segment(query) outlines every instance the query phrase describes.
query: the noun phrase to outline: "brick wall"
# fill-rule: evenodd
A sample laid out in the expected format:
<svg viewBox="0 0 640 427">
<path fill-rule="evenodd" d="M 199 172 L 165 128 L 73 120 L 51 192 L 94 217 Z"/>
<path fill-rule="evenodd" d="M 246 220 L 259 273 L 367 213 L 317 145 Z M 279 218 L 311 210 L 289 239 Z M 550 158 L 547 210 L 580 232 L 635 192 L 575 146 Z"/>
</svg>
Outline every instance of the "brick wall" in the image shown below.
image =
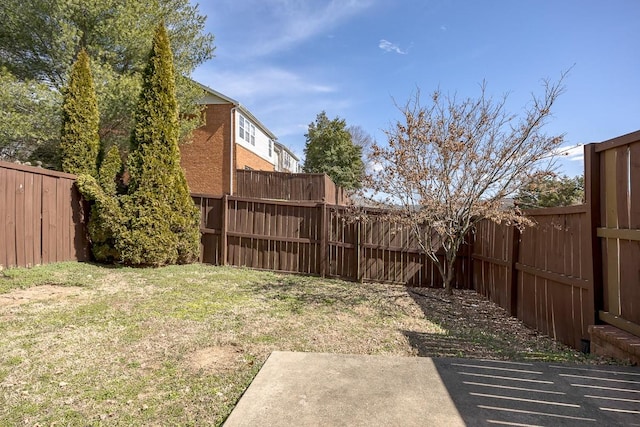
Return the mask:
<svg viewBox="0 0 640 427">
<path fill-rule="evenodd" d="M 275 169 L 274 165 L 261 157 L 243 147 L 239 145 L 235 145 L 236 153 L 236 163 L 237 169 L 243 169 L 247 166 L 254 170 L 269 171 L 274 171 Z"/>
<path fill-rule="evenodd" d="M 192 142 L 180 145 L 181 155 L 181 164 L 184 170 L 191 193 L 201 193 L 215 195 L 221 195 L 228 192 L 229 184 L 229 165 L 230 117 L 232 104 L 209 104 L 205 110 L 206 125 L 195 130 L 193 134 Z"/>
</svg>

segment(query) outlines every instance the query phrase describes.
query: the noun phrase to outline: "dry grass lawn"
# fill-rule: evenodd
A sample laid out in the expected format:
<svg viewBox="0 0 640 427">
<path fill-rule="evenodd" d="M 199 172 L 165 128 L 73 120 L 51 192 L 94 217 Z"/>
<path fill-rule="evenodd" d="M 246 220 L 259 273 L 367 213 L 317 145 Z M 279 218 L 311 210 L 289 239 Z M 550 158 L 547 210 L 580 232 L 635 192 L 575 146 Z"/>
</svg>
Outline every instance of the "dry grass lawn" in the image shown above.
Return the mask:
<svg viewBox="0 0 640 427">
<path fill-rule="evenodd" d="M 196 265 L 150 269 L 111 268 L 80 263 L 64 263 L 27 269 L 8 269 L 0 272 L 0 425 L 220 425 L 271 352 L 277 350 L 408 356 L 446 356 L 601 363 L 529 330 L 500 309 L 471 292 L 457 292 L 453 299 L 436 290 L 408 289 L 401 286 L 354 283 L 233 268 Z"/>
</svg>

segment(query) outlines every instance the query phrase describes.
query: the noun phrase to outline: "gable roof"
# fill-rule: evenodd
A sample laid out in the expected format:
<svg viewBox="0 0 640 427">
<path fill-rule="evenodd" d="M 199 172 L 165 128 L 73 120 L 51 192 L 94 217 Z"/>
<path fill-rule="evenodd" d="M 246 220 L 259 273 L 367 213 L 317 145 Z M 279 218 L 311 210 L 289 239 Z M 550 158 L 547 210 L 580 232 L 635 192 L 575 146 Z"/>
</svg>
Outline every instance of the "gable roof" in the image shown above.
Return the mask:
<svg viewBox="0 0 640 427">
<path fill-rule="evenodd" d="M 288 147 L 276 141 L 274 141 L 274 145 L 275 147 L 285 151 L 292 157 L 297 161 L 299 162 L 300 160 Z"/>
<path fill-rule="evenodd" d="M 277 137 L 263 124 L 245 107 L 239 102 L 217 91 L 194 80 L 192 80 L 193 82 L 207 93 L 214 96 L 219 98 L 224 101 L 233 105 L 244 115 L 246 116 L 254 123 L 270 138 L 275 141 L 277 140 Z"/>
</svg>

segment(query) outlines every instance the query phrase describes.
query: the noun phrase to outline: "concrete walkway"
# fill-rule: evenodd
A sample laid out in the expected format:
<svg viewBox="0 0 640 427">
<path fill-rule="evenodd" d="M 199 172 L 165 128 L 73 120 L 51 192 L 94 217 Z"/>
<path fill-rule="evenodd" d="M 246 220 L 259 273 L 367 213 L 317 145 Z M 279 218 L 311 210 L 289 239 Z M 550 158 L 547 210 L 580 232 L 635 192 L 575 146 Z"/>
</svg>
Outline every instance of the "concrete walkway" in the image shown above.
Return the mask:
<svg viewBox="0 0 640 427">
<path fill-rule="evenodd" d="M 285 352 L 273 352 L 225 423 L 225 427 L 248 426 L 481 426 L 509 425 L 514 426 L 640 426 L 640 369 L 632 367 L 599 367 L 538 363 L 521 363 L 463 359 L 368 356 Z"/>
</svg>

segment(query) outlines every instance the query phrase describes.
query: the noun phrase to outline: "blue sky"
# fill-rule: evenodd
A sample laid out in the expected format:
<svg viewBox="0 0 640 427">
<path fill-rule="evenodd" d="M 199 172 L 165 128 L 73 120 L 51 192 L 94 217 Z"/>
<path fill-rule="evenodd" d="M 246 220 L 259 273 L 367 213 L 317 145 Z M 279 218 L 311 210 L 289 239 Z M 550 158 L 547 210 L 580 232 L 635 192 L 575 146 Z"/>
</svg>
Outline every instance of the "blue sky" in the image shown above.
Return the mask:
<svg viewBox="0 0 640 427">
<path fill-rule="evenodd" d="M 338 116 L 351 125 L 359 125 L 380 143 L 386 142 L 383 131 L 401 116 L 393 101 L 403 105 L 417 89 L 426 94 L 438 88 L 457 97 L 477 97 L 481 81 L 486 80 L 488 93 L 496 97 L 509 93 L 507 105 L 511 113 L 520 113 L 534 94 L 542 94 L 541 78 L 558 79 L 562 71 L 572 68 L 566 80 L 566 91 L 558 101 L 546 129 L 547 134 L 565 134 L 565 146 L 602 141 L 640 129 L 640 0 L 349 0 L 218 0 L 200 2 L 200 11 L 207 16 L 206 30 L 215 35 L 215 57 L 195 70 L 193 77 L 200 82 L 240 102 L 297 154 L 302 158 L 308 126 L 323 109 L 331 119 Z M 574 150 L 560 162 L 561 171 L 572 176 L 582 173 L 581 149 Z"/>
</svg>

